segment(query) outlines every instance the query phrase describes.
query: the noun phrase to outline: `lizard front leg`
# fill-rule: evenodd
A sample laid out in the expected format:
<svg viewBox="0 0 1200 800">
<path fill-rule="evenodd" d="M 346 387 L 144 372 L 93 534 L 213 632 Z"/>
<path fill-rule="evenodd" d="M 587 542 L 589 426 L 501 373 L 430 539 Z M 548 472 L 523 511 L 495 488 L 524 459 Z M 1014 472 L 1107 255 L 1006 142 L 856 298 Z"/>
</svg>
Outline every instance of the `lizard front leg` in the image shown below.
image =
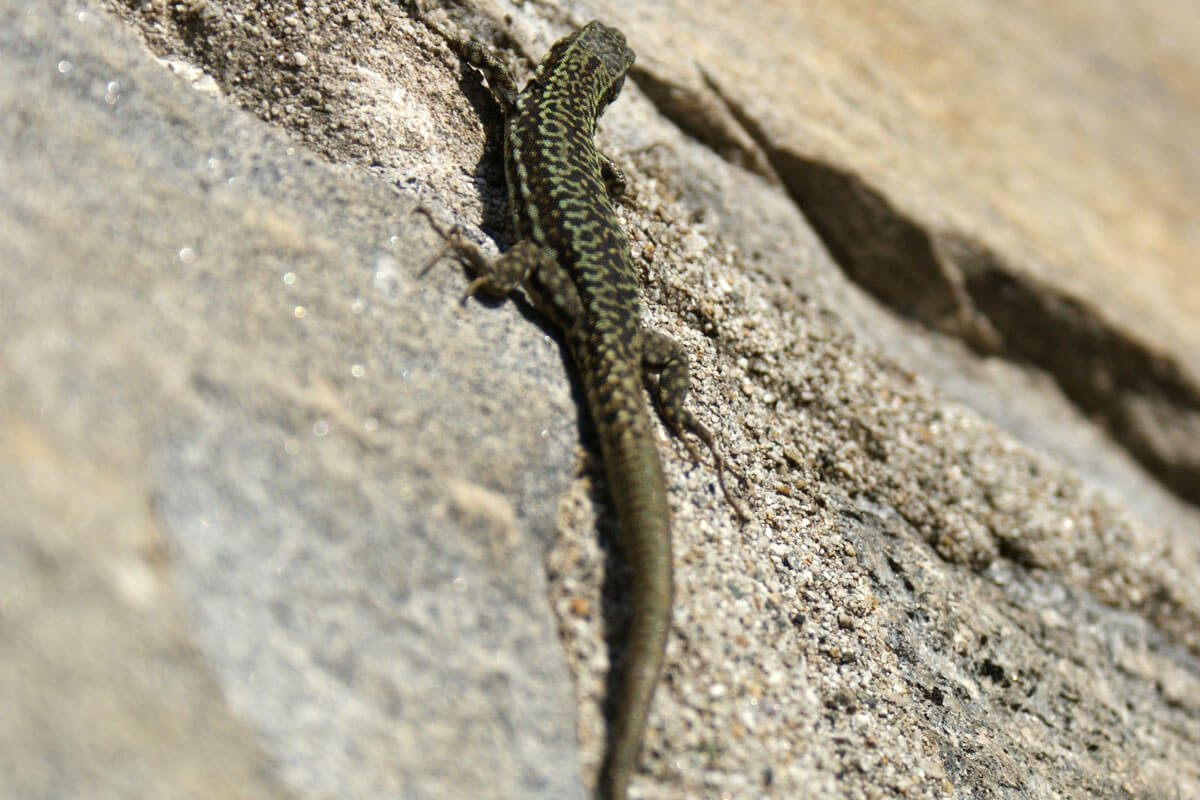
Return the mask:
<svg viewBox="0 0 1200 800">
<path fill-rule="evenodd" d="M 456 226 L 448 230 L 442 228 L 427 209 L 420 207 L 415 210 L 426 216 L 435 232 L 445 240 L 441 248 L 419 272 L 423 275 L 450 252 L 464 261 L 475 277 L 464 292 L 462 302 L 479 293 L 492 296 L 506 295 L 519 288 L 524 288 L 531 302 L 562 331 L 569 332 L 583 317 L 583 305 L 568 272 L 531 240 L 520 241 L 499 256 L 489 256 L 473 243 L 463 239 L 460 229 Z"/>
</svg>

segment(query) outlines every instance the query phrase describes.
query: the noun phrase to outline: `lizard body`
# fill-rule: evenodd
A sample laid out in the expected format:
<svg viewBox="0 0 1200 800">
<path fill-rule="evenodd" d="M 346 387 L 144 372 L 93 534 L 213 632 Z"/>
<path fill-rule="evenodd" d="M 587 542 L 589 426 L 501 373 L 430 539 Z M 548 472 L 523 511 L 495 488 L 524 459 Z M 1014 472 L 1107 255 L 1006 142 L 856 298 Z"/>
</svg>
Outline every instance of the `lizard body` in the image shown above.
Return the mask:
<svg viewBox="0 0 1200 800">
<path fill-rule="evenodd" d="M 630 567 L 630 616 L 624 669 L 617 690 L 598 794 L 607 800 L 623 800 L 638 757 L 654 690 L 662 668 L 672 609 L 672 559 L 670 517 L 665 481 L 642 386 L 652 388 L 662 418 L 677 436 L 687 428 L 709 447 L 721 468 L 725 467 L 709 434 L 682 404 L 690 383 L 686 356 L 674 339 L 642 327 L 637 283 L 627 241 L 614 212 L 612 199 L 624 189 L 624 175 L 593 146 L 597 118 L 615 98 L 635 57 L 621 32 L 594 21 L 554 44 L 521 92 L 498 59 L 475 41 L 451 42 L 458 55 L 482 72 L 505 117 L 505 165 L 510 208 L 518 242 L 499 258 L 492 259 L 454 232 L 442 234 L 447 244 L 430 265 L 451 249 L 467 262 L 476 276 L 466 293 L 506 294 L 521 286 L 536 308 L 562 330 L 568 352 L 585 388 L 588 407 L 597 430 L 611 497 L 620 524 L 619 545 Z M 658 382 L 645 382 L 648 373 L 658 373 Z"/>
</svg>

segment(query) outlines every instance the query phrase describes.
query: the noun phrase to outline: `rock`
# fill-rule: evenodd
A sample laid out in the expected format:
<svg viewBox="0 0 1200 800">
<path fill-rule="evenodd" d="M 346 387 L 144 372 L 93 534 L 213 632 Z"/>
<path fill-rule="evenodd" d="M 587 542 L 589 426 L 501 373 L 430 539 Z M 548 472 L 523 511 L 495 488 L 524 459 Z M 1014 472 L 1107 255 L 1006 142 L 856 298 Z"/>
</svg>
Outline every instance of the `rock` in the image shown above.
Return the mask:
<svg viewBox="0 0 1200 800">
<path fill-rule="evenodd" d="M 6 15 L 2 42 L 5 184 L 2 220 L 3 538 L 1 795 L 119 797 L 474 796 L 580 796 L 567 675 L 546 597 L 541 553 L 568 468 L 575 412 L 556 347 L 510 308 L 470 326 L 461 319 L 453 269 L 419 281 L 415 269 L 437 241 L 408 198 L 371 177 L 336 169 L 253 117 L 202 95 L 157 65 L 138 42 L 105 14 L 42 5 Z"/>
<path fill-rule="evenodd" d="M 896 311 L 964 340 L 975 349 L 1035 365 L 1175 493 L 1200 503 L 1200 286 L 1193 277 L 1197 248 L 1194 220 L 1200 160 L 1187 132 L 1200 125 L 1199 60 L 1191 44 L 1200 34 L 1200 18 L 1186 0 L 1161 0 L 1142 13 L 1077 4 L 1015 8 L 1001 3 L 931 5 L 825 2 L 798 4 L 751 3 L 734 16 L 721 4 L 666 3 L 650 16 L 631 16 L 623 3 L 604 4 L 606 17 L 630 29 L 651 94 L 665 114 L 727 159 L 780 180 L 847 275 Z"/>
<path fill-rule="evenodd" d="M 0 797 L 584 797 L 601 758 L 608 661 L 618 651 L 624 577 L 591 430 L 552 331 L 520 300 L 458 303 L 467 278 L 449 261 L 419 275 L 440 244 L 417 204 L 489 247 L 506 234 L 494 104 L 429 26 L 450 26 L 441 11 L 415 21 L 392 7 L 341 3 L 269 9 L 251 4 L 14 4 L 0 3 L 0 166 L 0 748 Z M 1200 790 L 1192 753 L 1200 742 L 1200 515 L 1132 461 L 1107 430 L 1180 491 L 1145 451 L 1186 465 L 1197 453 L 1169 430 L 1186 419 L 1188 371 L 1190 297 L 1165 291 L 1166 257 L 1124 298 L 1113 273 L 1149 225 L 1162 252 L 1181 247 L 1163 186 L 1140 186 L 1114 165 L 1103 176 L 1129 190 L 1101 198 L 1083 168 L 1114 142 L 1111 93 L 1163 81 L 1148 109 L 1181 91 L 1175 75 L 1149 60 L 1140 84 L 1119 67 L 1142 54 L 1136 30 L 1115 25 L 1107 73 L 1133 82 L 1098 89 L 1048 11 L 950 10 L 938 18 L 827 8 L 723 17 L 704 4 L 633 22 L 616 3 L 603 16 L 628 32 L 641 66 L 600 125 L 600 146 L 625 166 L 632 183 L 619 208 L 645 289 L 647 322 L 682 341 L 694 365 L 690 404 L 742 472 L 753 520 L 739 527 L 711 469 L 660 432 L 676 527 L 677 598 L 672 639 L 635 790 L 642 797 L 1193 796 Z M 921 54 L 937 39 L 936 77 L 978 87 L 970 59 L 945 50 L 965 33 L 1007 96 L 1029 99 L 1027 113 L 1066 137 L 1028 166 L 1015 146 L 968 170 L 987 125 L 920 83 Z M 1095 335 L 1094 366 L 1124 352 L 1093 385 L 1104 409 L 1080 401 L 1050 354 L 1056 313 Z M 529 16 L 502 23 L 462 10 L 458 23 L 536 58 L 564 29 Z M 1064 89 L 1039 87 L 998 55 L 1059 44 L 1031 63 L 1077 88 L 1079 129 L 1053 127 Z M 881 290 L 854 267 L 866 255 L 918 271 Z M 1153 165 L 1170 126 L 1166 126 L 1113 164 Z M 1138 24 L 1169 31 L 1174 6 L 1160 1 Z M 1015 341 L 1013 307 L 1046 305 Z M 1074 242 L 1055 238 L 1068 219 L 1084 220 Z M 864 38 L 833 36 L 839 20 Z"/>
</svg>

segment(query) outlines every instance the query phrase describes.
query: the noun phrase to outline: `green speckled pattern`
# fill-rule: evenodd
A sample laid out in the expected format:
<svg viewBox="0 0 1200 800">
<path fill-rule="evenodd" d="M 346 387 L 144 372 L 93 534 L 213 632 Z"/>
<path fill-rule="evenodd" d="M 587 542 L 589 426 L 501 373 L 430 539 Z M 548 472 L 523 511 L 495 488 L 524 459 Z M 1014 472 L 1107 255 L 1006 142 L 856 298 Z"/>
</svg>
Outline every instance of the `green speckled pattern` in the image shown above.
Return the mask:
<svg viewBox="0 0 1200 800">
<path fill-rule="evenodd" d="M 602 172 L 602 160 L 593 143 L 597 117 L 617 94 L 634 57 L 621 32 L 595 21 L 553 46 L 520 96 L 507 120 L 506 165 L 511 206 L 519 238 L 532 240 L 569 273 L 583 312 L 579 318 L 564 322 L 571 354 L 581 374 L 601 444 L 612 498 L 621 523 L 620 545 L 631 568 L 631 617 L 623 676 L 601 780 L 601 796 L 622 799 L 631 774 L 635 769 L 648 711 L 662 665 L 672 605 L 672 566 L 669 511 L 659 456 L 652 435 L 642 383 L 639 300 L 627 240 L 616 219 Z M 570 304 L 561 298 L 543 298 L 533 286 L 538 305 L 558 309 Z"/>
<path fill-rule="evenodd" d="M 644 372 L 658 372 L 659 380 L 652 385 L 663 418 L 677 434 L 688 427 L 712 448 L 711 437 L 682 405 L 689 383 L 687 362 L 679 345 L 667 336 L 641 328 L 638 289 L 627 242 L 614 213 L 612 196 L 624 187 L 624 175 L 593 146 L 597 118 L 615 98 L 635 57 L 621 32 L 594 21 L 556 43 L 521 92 L 495 56 L 474 41 L 454 45 L 461 57 L 483 72 L 506 118 L 506 172 L 511 208 L 519 242 L 498 259 L 490 259 L 468 243 L 453 239 L 448 244 L 470 263 L 477 275 L 468 292 L 505 293 L 522 286 L 538 309 L 562 328 L 571 356 L 586 389 L 588 405 L 599 434 L 612 501 L 620 519 L 620 550 L 632 569 L 629 590 L 631 610 L 623 672 L 619 680 L 599 793 L 605 800 L 621 800 L 636 767 L 650 705 L 662 666 L 672 607 L 672 567 L 670 519 L 663 473 L 651 426 L 643 384 Z"/>
</svg>

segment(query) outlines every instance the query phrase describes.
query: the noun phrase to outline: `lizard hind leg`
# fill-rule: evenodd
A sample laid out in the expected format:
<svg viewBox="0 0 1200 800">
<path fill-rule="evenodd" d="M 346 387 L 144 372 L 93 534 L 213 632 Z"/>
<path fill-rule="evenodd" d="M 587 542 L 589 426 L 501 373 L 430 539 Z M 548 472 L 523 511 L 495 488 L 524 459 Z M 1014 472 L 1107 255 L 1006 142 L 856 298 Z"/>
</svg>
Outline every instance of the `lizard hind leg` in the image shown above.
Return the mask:
<svg viewBox="0 0 1200 800">
<path fill-rule="evenodd" d="M 678 342 L 663 334 L 650 330 L 642 330 L 642 368 L 648 373 L 658 373 L 658 382 L 649 384 L 661 417 L 672 431 L 686 446 L 692 458 L 699 463 L 704 459 L 695 445 L 685 434 L 689 432 L 706 445 L 716 463 L 719 481 L 723 494 L 741 521 L 746 521 L 748 516 L 742 504 L 730 490 L 724 474 L 731 473 L 744 485 L 746 481 L 742 474 L 728 465 L 717 446 L 711 433 L 683 404 L 690 386 L 690 373 L 686 355 Z"/>
</svg>

